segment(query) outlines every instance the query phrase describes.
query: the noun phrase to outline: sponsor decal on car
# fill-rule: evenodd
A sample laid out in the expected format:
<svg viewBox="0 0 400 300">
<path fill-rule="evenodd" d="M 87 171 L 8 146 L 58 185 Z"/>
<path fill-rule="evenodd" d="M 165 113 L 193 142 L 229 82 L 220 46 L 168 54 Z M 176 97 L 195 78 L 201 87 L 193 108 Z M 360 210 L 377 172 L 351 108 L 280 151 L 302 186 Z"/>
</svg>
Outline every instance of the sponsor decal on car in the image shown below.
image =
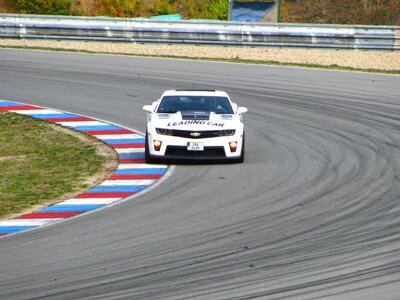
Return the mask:
<svg viewBox="0 0 400 300">
<path fill-rule="evenodd" d="M 185 125 L 204 125 L 218 127 L 223 127 L 226 125 L 223 123 L 219 123 L 208 121 L 209 122 L 197 120 L 186 120 L 188 121 L 170 122 L 166 125 L 169 127 Z"/>
</svg>

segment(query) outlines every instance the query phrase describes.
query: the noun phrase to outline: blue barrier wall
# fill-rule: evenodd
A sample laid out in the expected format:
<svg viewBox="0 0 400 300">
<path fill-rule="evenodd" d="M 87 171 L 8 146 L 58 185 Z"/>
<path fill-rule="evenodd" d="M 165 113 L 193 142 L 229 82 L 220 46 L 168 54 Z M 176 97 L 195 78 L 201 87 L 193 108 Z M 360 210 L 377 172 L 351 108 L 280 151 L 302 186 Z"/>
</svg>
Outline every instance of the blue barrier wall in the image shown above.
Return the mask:
<svg viewBox="0 0 400 300">
<path fill-rule="evenodd" d="M 232 21 L 247 22 L 258 22 L 266 16 L 275 6 L 275 2 L 236 2 L 234 1 L 232 5 Z"/>
</svg>

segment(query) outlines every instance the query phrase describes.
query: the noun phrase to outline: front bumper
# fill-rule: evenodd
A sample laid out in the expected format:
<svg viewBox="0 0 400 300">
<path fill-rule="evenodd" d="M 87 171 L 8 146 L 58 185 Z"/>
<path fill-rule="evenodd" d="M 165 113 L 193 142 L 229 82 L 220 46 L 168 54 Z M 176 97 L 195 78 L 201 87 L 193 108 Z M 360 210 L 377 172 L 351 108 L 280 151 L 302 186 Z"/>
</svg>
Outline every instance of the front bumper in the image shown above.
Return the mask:
<svg viewBox="0 0 400 300">
<path fill-rule="evenodd" d="M 236 134 L 232 136 L 207 138 L 203 139 L 191 139 L 172 136 L 162 135 L 155 133 L 148 134 L 149 150 L 150 156 L 155 158 L 199 160 L 209 160 L 236 159 L 240 157 L 243 144 L 243 134 Z M 186 149 L 189 142 L 199 142 L 204 144 L 204 151 L 190 151 Z M 154 146 L 154 141 L 158 141 L 161 142 L 161 146 L 157 152 Z M 237 143 L 236 151 L 232 151 L 230 145 L 231 141 Z"/>
</svg>

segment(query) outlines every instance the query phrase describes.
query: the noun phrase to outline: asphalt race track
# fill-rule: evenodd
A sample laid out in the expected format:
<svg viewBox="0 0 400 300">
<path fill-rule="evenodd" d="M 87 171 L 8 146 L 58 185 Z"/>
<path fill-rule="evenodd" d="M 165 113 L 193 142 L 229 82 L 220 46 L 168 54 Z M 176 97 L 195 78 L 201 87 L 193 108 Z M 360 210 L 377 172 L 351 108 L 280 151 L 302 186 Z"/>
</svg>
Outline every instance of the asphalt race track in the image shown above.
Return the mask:
<svg viewBox="0 0 400 300">
<path fill-rule="evenodd" d="M 0 299 L 315 299 L 400 299 L 400 76 L 381 75 L 291 68 L 130 57 L 0 49 L 0 98 L 63 110 L 106 120 L 144 131 L 145 115 L 141 107 L 152 102 L 167 88 L 202 88 L 227 90 L 235 101 L 249 109 L 245 116 L 246 130 L 246 159 L 244 164 L 178 165 L 174 173 L 156 188 L 137 198 L 96 212 L 49 226 L 0 239 Z"/>
</svg>

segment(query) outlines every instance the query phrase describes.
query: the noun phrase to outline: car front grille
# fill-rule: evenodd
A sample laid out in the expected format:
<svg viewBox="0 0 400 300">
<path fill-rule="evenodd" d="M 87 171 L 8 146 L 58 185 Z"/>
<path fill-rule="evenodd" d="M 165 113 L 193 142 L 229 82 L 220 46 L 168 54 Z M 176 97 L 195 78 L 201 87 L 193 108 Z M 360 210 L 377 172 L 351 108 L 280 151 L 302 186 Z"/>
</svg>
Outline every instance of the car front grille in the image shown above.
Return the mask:
<svg viewBox="0 0 400 300">
<path fill-rule="evenodd" d="M 196 139 L 211 138 L 220 136 L 220 132 L 219 130 L 207 131 L 195 131 L 177 130 L 172 130 L 172 136 L 187 138 Z"/>
<path fill-rule="evenodd" d="M 188 151 L 186 146 L 167 146 L 165 156 L 173 158 L 190 158 L 194 159 L 199 158 L 224 158 L 226 157 L 224 147 L 206 147 L 205 146 L 204 151 Z"/>
</svg>

